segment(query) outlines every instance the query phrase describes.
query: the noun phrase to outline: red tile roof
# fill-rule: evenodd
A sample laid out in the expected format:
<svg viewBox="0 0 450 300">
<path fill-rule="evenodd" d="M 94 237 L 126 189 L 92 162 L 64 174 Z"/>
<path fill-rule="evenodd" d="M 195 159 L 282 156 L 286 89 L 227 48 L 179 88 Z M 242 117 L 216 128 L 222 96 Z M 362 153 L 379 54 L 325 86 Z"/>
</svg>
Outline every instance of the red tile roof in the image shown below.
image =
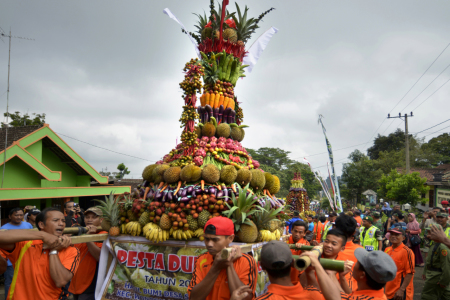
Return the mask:
<svg viewBox="0 0 450 300">
<path fill-rule="evenodd" d="M 13 142 L 18 140 L 37 130 L 43 126 L 40 125 L 34 125 L 30 126 L 26 126 L 12 127 L 4 128 L 0 128 L 0 151 L 1 151 L 8 147 L 12 145 Z M 7 130 L 7 147 L 5 147 L 5 142 L 6 132 Z"/>
<path fill-rule="evenodd" d="M 428 179 L 427 180 L 427 182 L 432 182 L 434 179 L 434 174 L 441 173 L 445 173 L 449 171 L 450 171 L 450 164 L 444 164 L 435 168 L 429 169 L 414 168 L 410 168 L 410 173 L 415 172 L 419 172 L 420 176 L 420 177 Z M 397 171 L 401 173 L 405 172 L 405 169 L 401 168 L 396 168 Z"/>
</svg>

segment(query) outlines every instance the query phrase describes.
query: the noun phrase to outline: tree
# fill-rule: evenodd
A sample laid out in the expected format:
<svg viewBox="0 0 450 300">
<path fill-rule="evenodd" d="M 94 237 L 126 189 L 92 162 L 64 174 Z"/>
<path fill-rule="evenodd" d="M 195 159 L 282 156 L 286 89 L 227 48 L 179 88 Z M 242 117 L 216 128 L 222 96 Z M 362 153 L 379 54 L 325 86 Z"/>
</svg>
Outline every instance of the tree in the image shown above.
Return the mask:
<svg viewBox="0 0 450 300">
<path fill-rule="evenodd" d="M 387 136 L 382 136 L 378 134 L 374 141 L 374 145 L 367 150 L 368 156 L 372 159 L 378 159 L 380 151 L 387 151 L 389 152 L 394 150 L 399 151 L 405 148 L 405 133 L 401 129 L 397 129 L 396 131 L 392 133 Z M 409 135 L 409 139 L 410 143 L 416 139 L 411 135 Z"/>
<path fill-rule="evenodd" d="M 344 164 L 341 179 L 342 182 L 345 182 L 347 190 L 345 190 L 346 196 L 348 200 L 356 199 L 356 202 L 361 202 L 362 194 L 365 190 L 370 189 L 375 190 L 378 186 L 378 181 L 381 176 L 382 171 L 377 169 L 374 164 L 374 161 L 370 160 L 368 156 L 365 155 L 358 150 L 354 150 L 349 156 L 349 159 L 353 162 Z"/>
<path fill-rule="evenodd" d="M 407 203 L 414 207 L 417 205 L 421 198 L 421 195 L 426 193 L 429 189 L 429 187 L 424 185 L 426 182 L 426 178 L 421 178 L 419 172 L 415 172 L 408 174 L 403 174 L 399 173 L 395 170 L 393 170 L 387 175 L 383 175 L 379 181 L 380 186 L 378 190 L 378 196 L 386 199 L 393 200 L 402 204 L 406 204 Z"/>
<path fill-rule="evenodd" d="M 131 173 L 130 172 L 129 170 L 128 172 L 128 167 L 127 167 L 122 163 L 120 163 L 117 167 L 117 169 L 121 172 L 117 172 L 117 174 L 115 174 L 115 177 L 118 179 L 123 179 L 124 176 Z"/>
<path fill-rule="evenodd" d="M 273 168 L 282 170 L 285 169 L 293 162 L 288 156 L 291 152 L 276 148 L 270 148 L 264 147 L 257 150 L 247 149 L 252 158 L 258 161 L 262 165 L 266 165 Z"/>
<path fill-rule="evenodd" d="M 393 150 L 391 151 L 383 151 L 379 152 L 379 156 L 378 159 L 374 160 L 374 167 L 379 170 L 384 174 L 389 174 L 392 169 L 395 169 L 400 167 L 403 168 L 405 167 L 405 159 L 404 150 L 400 151 Z"/>
<path fill-rule="evenodd" d="M 431 139 L 421 147 L 425 149 L 426 149 L 438 154 L 439 158 L 437 164 L 449 164 L 450 162 L 450 136 L 447 132 L 436 137 Z"/>
<path fill-rule="evenodd" d="M 21 116 L 20 112 L 16 111 L 14 114 L 8 113 L 4 113 L 4 117 L 8 117 L 12 120 L 9 122 L 9 126 L 17 127 L 22 126 L 40 125 L 44 125 L 45 121 L 45 117 L 46 115 L 45 113 L 41 114 L 31 113 L 34 117 L 32 120 L 28 114 L 28 113 Z M 6 126 L 6 124 L 2 123 L 2 128 Z"/>
</svg>

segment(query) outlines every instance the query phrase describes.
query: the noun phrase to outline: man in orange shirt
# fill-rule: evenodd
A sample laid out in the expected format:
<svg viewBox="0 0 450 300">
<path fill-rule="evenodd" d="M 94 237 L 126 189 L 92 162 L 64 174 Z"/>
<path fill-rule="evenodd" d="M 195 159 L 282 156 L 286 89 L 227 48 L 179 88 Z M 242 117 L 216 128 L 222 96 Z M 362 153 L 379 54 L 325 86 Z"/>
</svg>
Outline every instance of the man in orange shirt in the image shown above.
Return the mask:
<svg viewBox="0 0 450 300">
<path fill-rule="evenodd" d="M 306 223 L 302 221 L 296 221 L 292 226 L 291 235 L 289 238 L 288 244 L 296 244 L 297 246 L 310 245 L 310 243 L 304 238 L 308 227 Z M 293 284 L 295 285 L 299 280 L 299 271 L 293 267 L 292 266 L 291 275 L 291 279 Z M 300 250 L 290 249 L 292 254 L 295 255 L 299 255 L 303 252 Z"/>
<path fill-rule="evenodd" d="M 343 214 L 336 218 L 335 223 L 337 229 L 341 231 L 345 234 L 347 238 L 344 250 L 339 253 L 336 259 L 346 261 L 348 260 L 353 262 L 352 272 L 351 270 L 345 277 L 339 275 L 339 280 L 344 291 L 349 294 L 353 291 L 357 290 L 357 285 L 356 281 L 352 276 L 353 268 L 357 261 L 356 257 L 354 253 L 357 248 L 364 248 L 357 244 L 353 243 L 354 236 L 356 231 L 357 224 L 355 219 L 345 214 Z M 344 288 L 345 285 L 349 288 Z M 346 282 L 346 285 L 343 283 Z"/>
<path fill-rule="evenodd" d="M 311 242 L 312 245 L 317 245 L 321 243 L 322 232 L 323 230 L 323 225 L 319 220 L 317 215 L 315 216 L 313 216 L 314 227 L 313 232 L 313 238 Z"/>
<path fill-rule="evenodd" d="M 353 269 L 353 278 L 357 281 L 358 289 L 346 297 L 341 298 L 348 300 L 385 300 L 387 299 L 383 289 L 387 283 L 395 278 L 397 271 L 396 265 L 389 255 L 381 251 L 373 251 L 369 252 L 362 248 L 355 249 L 355 255 L 357 259 L 357 262 Z"/>
<path fill-rule="evenodd" d="M 362 220 L 360 214 L 361 216 L 361 212 L 359 210 L 355 210 L 354 213 L 354 218 L 359 225 L 360 226 L 362 226 Z"/>
<path fill-rule="evenodd" d="M 80 251 L 80 262 L 78 270 L 72 279 L 69 289 L 69 292 L 73 294 L 75 300 L 95 300 L 95 291 L 97 279 L 98 265 L 102 244 L 101 242 L 88 242 L 83 244 L 75 244 L 75 247 Z M 97 234 L 97 227 L 101 225 L 103 218 L 102 211 L 96 207 L 91 207 L 84 212 L 84 219 L 86 226 L 89 230 L 87 234 Z M 98 233 L 107 233 L 105 230 Z"/>
<path fill-rule="evenodd" d="M 29 300 L 40 299 L 53 300 L 62 299 L 63 292 L 63 288 L 72 278 L 78 268 L 79 260 L 79 251 L 70 245 L 71 241 L 70 237 L 62 236 L 65 225 L 65 219 L 63 213 L 57 208 L 51 207 L 42 211 L 38 216 L 36 220 L 39 231 L 23 230 L 9 230 L 0 234 L 0 247 L 13 264 L 15 271 L 12 283 L 7 296 L 7 300 Z"/>
<path fill-rule="evenodd" d="M 252 256 L 245 254 L 240 255 L 240 247 L 234 245 L 231 255 L 226 259 L 221 258 L 221 251 L 230 245 L 234 238 L 234 224 L 230 219 L 220 216 L 211 218 L 205 225 L 204 234 L 204 240 L 206 248 L 208 252 L 198 257 L 195 263 L 193 275 L 188 288 L 189 299 L 222 300 L 229 300 L 233 292 L 243 285 L 249 286 L 252 290 L 252 294 L 245 299 L 249 300 L 252 299 L 256 289 L 257 269 L 256 263 Z"/>
<path fill-rule="evenodd" d="M 268 292 L 255 299 L 258 300 L 314 300 L 321 296 L 320 291 L 314 291 L 304 290 L 300 283 L 293 284 L 290 277 L 290 273 L 293 263 L 292 253 L 286 243 L 279 241 L 271 241 L 261 247 L 261 268 L 267 272 L 271 284 L 268 287 Z M 332 284 L 331 279 L 322 267 L 316 255 L 310 252 L 306 252 L 301 255 L 308 256 L 311 260 L 311 265 L 314 267 L 318 277 L 319 285 L 322 289 L 323 295 L 326 300 L 340 300 L 341 298 L 339 290 L 337 286 Z"/>
<path fill-rule="evenodd" d="M 387 248 L 385 251 L 394 261 L 397 267 L 397 275 L 394 280 L 387 283 L 386 285 L 385 292 L 388 299 L 396 299 L 413 300 L 414 292 L 413 283 L 412 279 L 415 272 L 415 256 L 411 249 L 404 245 L 403 241 L 405 238 L 405 232 L 401 227 L 397 227 L 388 231 L 390 234 L 389 240 L 393 246 Z"/>
</svg>

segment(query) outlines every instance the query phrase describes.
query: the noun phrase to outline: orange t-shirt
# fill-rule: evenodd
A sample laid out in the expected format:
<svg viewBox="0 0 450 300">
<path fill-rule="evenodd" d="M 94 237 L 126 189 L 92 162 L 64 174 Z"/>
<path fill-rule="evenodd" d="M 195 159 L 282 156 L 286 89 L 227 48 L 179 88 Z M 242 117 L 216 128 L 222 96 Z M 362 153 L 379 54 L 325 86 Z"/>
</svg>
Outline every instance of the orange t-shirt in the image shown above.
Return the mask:
<svg viewBox="0 0 450 300">
<path fill-rule="evenodd" d="M 356 257 L 355 257 L 354 253 L 357 248 L 363 248 L 363 247 L 357 244 L 355 244 L 351 241 L 347 241 L 347 242 L 343 251 L 339 252 L 338 256 L 337 256 L 336 260 L 342 260 L 344 261 L 349 260 L 354 262 L 353 266 L 354 267 L 357 261 Z M 353 273 L 353 267 L 352 270 L 344 277 L 347 279 L 347 283 L 352 291 L 356 291 L 358 287 L 357 285 L 357 281 L 353 278 L 352 273 Z M 339 274 L 337 274 L 337 278 L 339 281 Z"/>
<path fill-rule="evenodd" d="M 39 240 L 25 241 L 16 243 L 13 252 L 4 252 L 13 265 L 15 271 L 8 295 L 8 300 L 21 300 L 44 299 L 49 300 L 58 299 L 63 292 L 63 289 L 56 286 L 50 275 L 49 254 L 49 249 L 43 249 L 43 241 Z M 63 266 L 73 274 L 75 274 L 79 265 L 80 254 L 77 248 L 71 246 L 58 252 L 58 256 Z"/>
<path fill-rule="evenodd" d="M 291 268 L 291 272 L 290 274 L 291 280 L 294 285 L 299 282 L 299 278 L 300 272 L 296 269 L 293 267 Z M 303 252 L 300 250 L 290 249 L 293 255 L 299 255 Z M 305 239 L 303 238 L 297 242 L 305 245 L 310 245 L 310 243 Z M 294 244 L 294 242 L 292 236 L 292 234 L 289 238 L 288 244 Z"/>
<path fill-rule="evenodd" d="M 341 299 L 348 300 L 387 300 L 387 298 L 385 294 L 384 293 L 384 289 L 379 289 L 381 290 L 358 290 L 347 296 Z"/>
<path fill-rule="evenodd" d="M 82 243 L 73 245 L 80 251 L 80 261 L 77 273 L 73 277 L 69 288 L 69 292 L 76 295 L 82 294 L 91 284 L 95 274 L 97 266 L 97 262 L 95 258 L 91 254 L 86 243 Z M 102 247 L 102 242 L 95 242 L 95 245 L 100 248 Z M 103 233 L 107 233 L 106 231 L 102 231 L 97 234 Z"/>
<path fill-rule="evenodd" d="M 299 282 L 293 286 L 283 286 L 276 284 L 270 284 L 268 287 L 268 292 L 256 298 L 255 300 L 267 300 L 271 299 L 278 300 L 316 300 L 318 295 L 320 295 L 320 292 L 313 290 L 304 290 Z"/>
<path fill-rule="evenodd" d="M 415 274 L 415 258 L 414 254 L 411 249 L 410 249 L 402 243 L 396 248 L 390 247 L 386 248 L 385 252 L 393 259 L 397 267 L 397 272 L 396 276 L 393 280 L 386 283 L 385 291 L 387 298 L 394 298 L 395 294 L 401 286 L 403 280 L 407 274 Z M 406 296 L 405 300 L 413 300 L 414 292 L 413 283 L 412 279 L 405 292 Z"/>
<path fill-rule="evenodd" d="M 355 218 L 355 216 L 353 217 L 360 226 L 362 226 L 362 220 L 360 216 L 356 216 Z"/>
<path fill-rule="evenodd" d="M 306 287 L 305 290 L 309 292 L 313 292 L 314 300 L 325 300 L 325 298 L 321 292 L 317 287 L 310 285 Z M 345 297 L 349 296 L 342 291 L 340 292 L 341 296 L 341 299 L 346 299 Z"/>
<path fill-rule="evenodd" d="M 241 282 L 251 288 L 254 294 L 256 289 L 257 275 L 257 266 L 253 257 L 247 254 L 244 254 L 232 264 Z M 213 264 L 213 257 L 210 253 L 205 253 L 196 258 L 195 267 L 188 289 L 189 298 L 191 298 L 191 290 L 206 277 Z M 226 269 L 223 269 L 219 274 L 210 293 L 205 300 L 229 300 L 231 296 L 228 284 L 227 273 Z"/>
<path fill-rule="evenodd" d="M 314 229 L 313 233 L 315 234 L 315 240 L 320 243 L 321 242 L 322 232 L 323 234 L 323 229 L 324 225 L 319 221 L 320 222 L 316 223 L 315 222 Z"/>
</svg>

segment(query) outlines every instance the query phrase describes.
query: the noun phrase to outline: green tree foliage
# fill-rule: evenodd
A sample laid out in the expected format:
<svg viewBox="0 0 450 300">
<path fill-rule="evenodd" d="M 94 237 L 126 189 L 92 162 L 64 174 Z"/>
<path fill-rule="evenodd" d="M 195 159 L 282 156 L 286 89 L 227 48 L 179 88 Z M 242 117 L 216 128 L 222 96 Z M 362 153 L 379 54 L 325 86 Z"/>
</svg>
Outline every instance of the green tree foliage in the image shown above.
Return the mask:
<svg viewBox="0 0 450 300">
<path fill-rule="evenodd" d="M 357 202 L 360 202 L 364 191 L 368 189 L 375 189 L 378 185 L 378 181 L 382 174 L 382 171 L 376 168 L 373 160 L 358 150 L 354 150 L 348 157 L 352 162 L 344 164 L 341 179 L 341 181 L 345 183 L 346 187 L 344 191 L 346 199 L 356 199 Z"/>
<path fill-rule="evenodd" d="M 44 125 L 45 121 L 45 117 L 46 115 L 45 113 L 41 114 L 32 113 L 33 118 L 29 117 L 31 116 L 27 114 L 25 114 L 22 116 L 20 112 L 16 111 L 14 114 L 10 113 L 4 113 L 4 117 L 9 117 L 11 121 L 9 123 L 10 126 L 16 127 L 23 126 L 40 125 Z M 2 123 L 2 128 L 6 126 Z"/>
<path fill-rule="evenodd" d="M 419 173 L 415 172 L 408 174 L 401 174 L 394 170 L 393 170 L 387 175 L 383 174 L 379 182 L 378 197 L 384 197 L 385 199 L 394 200 L 402 204 L 410 203 L 413 207 L 417 205 L 421 198 L 421 195 L 426 193 L 429 189 L 429 187 L 424 185 L 426 181 L 426 178 L 421 178 Z"/>
<path fill-rule="evenodd" d="M 372 159 L 378 159 L 380 151 L 399 151 L 405 148 L 405 132 L 400 129 L 398 129 L 392 133 L 387 136 L 383 136 L 379 134 L 374 141 L 374 145 L 367 150 L 368 156 Z M 415 138 L 411 134 L 409 137 L 410 144 Z"/>
<path fill-rule="evenodd" d="M 281 184 L 280 192 L 276 195 L 281 198 L 288 196 L 287 195 L 295 172 L 301 172 L 301 175 L 304 180 L 304 186 L 310 198 L 313 198 L 321 188 L 320 184 L 315 177 L 307 165 L 291 159 L 288 156 L 291 152 L 276 148 L 269 148 L 265 147 L 257 150 L 247 149 L 248 153 L 252 156 L 252 159 L 257 160 L 260 164 L 260 168 L 267 172 L 277 176 L 280 180 L 280 186 Z"/>
<path fill-rule="evenodd" d="M 437 165 L 444 164 L 449 164 L 450 162 L 450 135 L 447 133 L 445 133 L 431 139 L 427 143 L 422 146 L 424 149 L 435 153 L 439 156 L 437 160 Z"/>
<path fill-rule="evenodd" d="M 117 169 L 121 172 L 117 172 L 115 176 L 116 176 L 117 179 L 123 179 L 124 176 L 131 173 L 130 172 L 129 170 L 128 172 L 128 167 L 127 167 L 122 163 L 120 163 L 117 167 Z"/>
</svg>

